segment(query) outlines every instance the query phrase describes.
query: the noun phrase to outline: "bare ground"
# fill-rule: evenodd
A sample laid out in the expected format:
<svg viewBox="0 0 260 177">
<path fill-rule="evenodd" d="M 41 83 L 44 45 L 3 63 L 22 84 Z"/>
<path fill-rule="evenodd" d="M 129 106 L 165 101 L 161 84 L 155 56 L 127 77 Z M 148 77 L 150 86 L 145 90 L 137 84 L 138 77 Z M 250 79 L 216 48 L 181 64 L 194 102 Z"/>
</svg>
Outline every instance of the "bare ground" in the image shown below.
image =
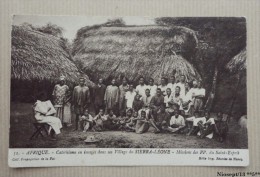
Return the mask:
<svg viewBox="0 0 260 177">
<path fill-rule="evenodd" d="M 133 132 L 114 131 L 94 132 L 73 131 L 73 127 L 63 128 L 62 132 L 59 136 L 57 141 L 52 141 L 47 137 L 39 137 L 36 139 L 28 140 L 35 130 L 32 124 L 33 120 L 33 116 L 31 106 L 31 104 L 19 103 L 11 103 L 10 132 L 10 147 L 14 148 L 86 148 L 96 147 L 103 148 L 109 147 L 110 148 L 179 148 L 219 148 L 242 149 L 248 148 L 247 142 L 247 136 L 246 132 L 242 132 L 235 121 L 231 121 L 229 125 L 229 131 L 227 139 L 225 142 L 221 143 L 213 139 L 200 139 L 195 136 L 188 136 L 180 134 L 173 134 L 167 133 L 153 134 L 151 128 L 147 133 L 141 134 L 137 134 Z M 87 136 L 94 135 L 99 141 L 96 143 L 85 144 L 84 140 Z"/>
</svg>

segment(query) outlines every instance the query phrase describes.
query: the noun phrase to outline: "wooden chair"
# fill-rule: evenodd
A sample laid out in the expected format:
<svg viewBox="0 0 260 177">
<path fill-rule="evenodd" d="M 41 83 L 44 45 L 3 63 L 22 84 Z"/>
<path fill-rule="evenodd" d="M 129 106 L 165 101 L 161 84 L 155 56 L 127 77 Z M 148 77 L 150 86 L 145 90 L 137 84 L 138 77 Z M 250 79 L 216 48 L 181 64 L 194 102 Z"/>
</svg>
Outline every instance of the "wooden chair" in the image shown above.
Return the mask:
<svg viewBox="0 0 260 177">
<path fill-rule="evenodd" d="M 33 117 L 33 121 L 32 123 L 35 129 L 34 133 L 31 135 L 30 140 L 32 140 L 34 138 L 38 138 L 40 134 L 41 138 L 42 136 L 43 138 L 45 133 L 47 137 L 48 136 L 48 132 L 47 127 L 48 127 L 50 126 L 46 123 L 41 123 L 37 122 L 34 116 L 35 115 L 34 111 L 34 107 L 32 107 Z"/>
</svg>

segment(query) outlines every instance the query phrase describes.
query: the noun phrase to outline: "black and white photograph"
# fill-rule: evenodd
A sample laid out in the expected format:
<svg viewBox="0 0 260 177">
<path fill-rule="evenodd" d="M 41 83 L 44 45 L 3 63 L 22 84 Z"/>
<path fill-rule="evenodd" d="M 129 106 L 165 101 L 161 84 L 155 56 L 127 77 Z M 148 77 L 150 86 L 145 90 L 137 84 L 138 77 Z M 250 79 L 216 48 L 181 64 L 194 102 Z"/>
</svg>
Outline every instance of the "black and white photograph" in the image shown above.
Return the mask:
<svg viewBox="0 0 260 177">
<path fill-rule="evenodd" d="M 138 149 L 142 148 L 157 149 L 167 149 L 171 148 L 186 149 L 248 149 L 247 122 L 247 68 L 246 64 L 247 56 L 247 39 L 246 18 L 242 17 L 133 17 L 44 16 L 14 15 L 11 36 L 11 74 L 10 135 L 9 148 L 23 149 L 44 148 L 115 148 Z"/>
</svg>

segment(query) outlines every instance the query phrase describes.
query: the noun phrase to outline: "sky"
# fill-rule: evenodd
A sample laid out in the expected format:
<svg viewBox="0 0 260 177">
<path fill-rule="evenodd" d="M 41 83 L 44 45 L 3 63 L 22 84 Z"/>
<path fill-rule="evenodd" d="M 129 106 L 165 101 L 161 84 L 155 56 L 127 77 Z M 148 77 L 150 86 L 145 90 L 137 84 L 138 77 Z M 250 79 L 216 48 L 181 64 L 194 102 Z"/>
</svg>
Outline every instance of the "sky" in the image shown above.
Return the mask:
<svg viewBox="0 0 260 177">
<path fill-rule="evenodd" d="M 20 25 L 26 22 L 31 24 L 34 26 L 43 26 L 47 24 L 48 23 L 56 24 L 64 29 L 63 34 L 63 36 L 71 41 L 76 37 L 77 30 L 78 30 L 83 27 L 87 26 L 91 26 L 97 24 L 101 24 L 107 22 L 108 18 L 109 19 L 119 18 L 117 17 L 109 17 L 97 16 L 93 17 L 85 16 L 41 16 L 15 15 L 13 18 L 13 25 Z M 140 17 L 131 16 L 127 17 L 123 17 L 121 18 L 125 21 L 126 25 L 151 25 L 155 24 L 153 18 L 145 17 Z"/>
</svg>

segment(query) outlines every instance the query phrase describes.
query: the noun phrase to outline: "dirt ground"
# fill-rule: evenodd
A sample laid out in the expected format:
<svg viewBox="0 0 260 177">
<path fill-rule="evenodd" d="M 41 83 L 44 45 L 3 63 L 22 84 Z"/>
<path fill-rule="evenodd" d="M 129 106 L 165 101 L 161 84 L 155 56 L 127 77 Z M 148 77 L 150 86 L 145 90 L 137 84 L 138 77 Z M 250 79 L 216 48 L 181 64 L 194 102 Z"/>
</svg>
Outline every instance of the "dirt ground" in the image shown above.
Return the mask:
<svg viewBox="0 0 260 177">
<path fill-rule="evenodd" d="M 35 130 L 32 123 L 34 121 L 31 104 L 19 103 L 11 103 L 10 132 L 10 148 L 84 148 L 91 148 L 93 147 L 104 148 L 108 147 L 113 148 L 217 148 L 244 149 L 248 147 L 247 133 L 241 131 L 235 120 L 231 120 L 229 124 L 229 131 L 227 139 L 225 142 L 221 143 L 213 139 L 200 139 L 195 136 L 189 136 L 178 134 L 164 133 L 154 134 L 151 129 L 146 133 L 142 134 L 138 134 L 131 132 L 116 131 L 94 132 L 73 131 L 73 127 L 62 128 L 62 132 L 59 136 L 57 141 L 52 141 L 47 137 L 39 137 L 36 139 L 28 140 Z M 83 141 L 90 135 L 96 136 L 94 137 L 100 141 L 95 143 L 87 144 Z"/>
</svg>

